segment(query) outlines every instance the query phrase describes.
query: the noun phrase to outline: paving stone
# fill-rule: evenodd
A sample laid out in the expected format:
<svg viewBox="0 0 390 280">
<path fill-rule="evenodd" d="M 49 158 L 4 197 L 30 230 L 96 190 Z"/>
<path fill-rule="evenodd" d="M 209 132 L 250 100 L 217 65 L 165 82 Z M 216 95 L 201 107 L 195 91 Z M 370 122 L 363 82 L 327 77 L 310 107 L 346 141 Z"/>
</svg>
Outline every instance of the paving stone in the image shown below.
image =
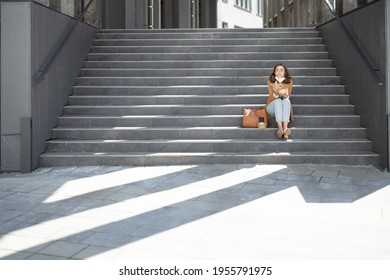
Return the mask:
<svg viewBox="0 0 390 280">
<path fill-rule="evenodd" d="M 34 253 L 42 249 L 42 248 L 48 246 L 46 245 L 51 242 L 46 239 L 35 236 L 28 236 L 30 237 L 22 236 L 16 236 L 9 234 L 5 234 L 7 235 L 2 235 L 0 239 L 0 249 L 11 250 L 16 251 L 29 252 Z"/>
<path fill-rule="evenodd" d="M 38 252 L 40 254 L 55 256 L 63 257 L 65 258 L 69 258 L 76 254 L 88 246 L 83 244 L 70 243 L 70 242 L 59 241 L 52 244 L 51 244 Z"/>
<path fill-rule="evenodd" d="M 120 255 L 123 250 L 121 249 L 111 249 L 111 250 L 106 247 L 92 246 L 88 246 L 73 256 L 72 259 L 85 260 L 91 259 L 95 260 L 99 260 L 100 259 L 105 260 L 116 259 L 117 256 Z"/>
<path fill-rule="evenodd" d="M 0 191 L 0 199 L 10 195 L 14 193 L 15 192 L 9 191 Z"/>
<path fill-rule="evenodd" d="M 16 217 L 22 214 L 23 213 L 22 211 L 12 210 L 2 210 L 0 213 L 0 221 L 7 221 L 11 220 Z"/>
<path fill-rule="evenodd" d="M 33 254 L 26 258 L 28 260 L 65 260 L 68 258 L 64 257 L 56 256 L 51 255 L 37 254 Z"/>
<path fill-rule="evenodd" d="M 127 244 L 135 240 L 136 239 L 134 236 L 130 235 L 126 235 L 112 234 L 95 232 L 90 236 L 86 238 L 82 241 L 82 244 L 90 245 L 99 246 L 110 248 L 115 248 L 126 245 Z"/>
<path fill-rule="evenodd" d="M 26 223 L 25 223 L 14 221 L 7 221 L 0 224 L 0 234 L 7 234 L 16 230 L 30 226 L 32 224 Z"/>
<path fill-rule="evenodd" d="M 32 253 L 24 252 L 19 252 L 15 251 L 5 250 L 0 249 L 0 259 L 3 260 L 23 260 L 32 255 Z"/>
<path fill-rule="evenodd" d="M 312 174 L 313 176 L 322 177 L 334 177 L 334 178 L 338 176 L 340 172 L 339 168 L 336 166 L 310 165 L 311 168 L 313 168 L 313 172 Z"/>
</svg>

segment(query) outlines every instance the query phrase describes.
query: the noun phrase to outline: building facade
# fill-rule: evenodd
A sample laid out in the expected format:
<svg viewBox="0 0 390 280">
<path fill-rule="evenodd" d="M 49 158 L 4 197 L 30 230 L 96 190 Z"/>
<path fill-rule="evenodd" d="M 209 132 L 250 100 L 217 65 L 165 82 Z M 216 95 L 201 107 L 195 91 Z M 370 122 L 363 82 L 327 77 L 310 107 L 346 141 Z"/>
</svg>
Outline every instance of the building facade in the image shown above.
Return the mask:
<svg viewBox="0 0 390 280">
<path fill-rule="evenodd" d="M 217 4 L 217 28 L 263 28 L 263 16 L 264 0 L 219 0 Z"/>
<path fill-rule="evenodd" d="M 333 16 L 324 0 L 264 0 L 264 27 L 301 27 L 316 26 L 331 20 Z M 329 0 L 329 2 L 336 10 L 339 15 L 342 15 L 359 7 L 361 7 L 375 0 Z"/>
<path fill-rule="evenodd" d="M 91 2 L 91 6 L 84 21 L 99 28 L 114 29 L 149 29 L 172 28 L 200 28 L 205 27 L 216 28 L 217 0 L 114 0 L 95 0 Z M 89 0 L 37 0 L 36 2 L 75 18 L 89 2 Z"/>
<path fill-rule="evenodd" d="M 114 1 L 104 0 L 93 0 L 84 21 L 96 27 L 112 29 L 121 29 L 125 28 L 134 29 L 189 28 L 263 28 L 263 22 L 264 0 L 118 0 Z M 36 2 L 72 17 L 77 17 L 89 1 L 85 0 L 37 0 Z"/>
</svg>

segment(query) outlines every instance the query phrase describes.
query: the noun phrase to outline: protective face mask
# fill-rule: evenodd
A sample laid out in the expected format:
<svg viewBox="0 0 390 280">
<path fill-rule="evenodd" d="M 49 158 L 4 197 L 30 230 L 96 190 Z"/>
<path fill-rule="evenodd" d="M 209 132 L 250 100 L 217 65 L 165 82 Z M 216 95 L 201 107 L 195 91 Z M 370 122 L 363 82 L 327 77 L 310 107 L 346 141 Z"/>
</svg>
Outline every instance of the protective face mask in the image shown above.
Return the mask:
<svg viewBox="0 0 390 280">
<path fill-rule="evenodd" d="M 285 79 L 285 77 L 280 78 L 276 77 L 274 78 L 280 83 L 284 81 Z"/>
</svg>

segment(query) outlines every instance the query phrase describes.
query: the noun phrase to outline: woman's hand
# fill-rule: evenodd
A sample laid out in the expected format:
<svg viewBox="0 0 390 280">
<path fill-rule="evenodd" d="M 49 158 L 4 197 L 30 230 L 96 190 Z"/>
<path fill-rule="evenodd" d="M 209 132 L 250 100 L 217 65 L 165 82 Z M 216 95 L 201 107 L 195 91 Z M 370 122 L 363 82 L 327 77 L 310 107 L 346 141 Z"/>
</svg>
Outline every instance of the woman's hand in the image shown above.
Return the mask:
<svg viewBox="0 0 390 280">
<path fill-rule="evenodd" d="M 289 92 L 288 94 L 288 90 L 287 88 L 283 88 L 278 90 L 278 95 L 282 98 L 288 98 Z"/>
<path fill-rule="evenodd" d="M 272 83 L 272 88 L 274 93 L 278 93 L 277 92 L 280 87 L 280 85 L 279 87 L 276 81 L 273 85 Z"/>
</svg>

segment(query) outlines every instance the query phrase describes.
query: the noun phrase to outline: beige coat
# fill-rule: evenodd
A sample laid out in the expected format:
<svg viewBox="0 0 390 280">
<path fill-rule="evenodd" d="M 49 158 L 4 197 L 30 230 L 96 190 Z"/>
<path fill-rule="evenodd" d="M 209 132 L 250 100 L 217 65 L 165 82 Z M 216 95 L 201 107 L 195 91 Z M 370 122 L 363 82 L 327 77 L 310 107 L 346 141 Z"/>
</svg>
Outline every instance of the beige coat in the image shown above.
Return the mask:
<svg viewBox="0 0 390 280">
<path fill-rule="evenodd" d="M 275 99 L 274 94 L 273 87 L 272 89 L 272 84 L 269 79 L 268 82 L 268 87 L 269 97 L 268 95 L 266 106 L 270 103 Z M 293 81 L 290 81 L 292 82 L 287 84 L 283 83 L 279 83 L 277 82 L 279 86 L 283 87 L 288 89 L 289 96 L 291 96 L 292 93 Z M 290 120 L 292 120 L 294 119 L 293 114 L 293 110 L 291 106 L 290 116 Z"/>
</svg>

